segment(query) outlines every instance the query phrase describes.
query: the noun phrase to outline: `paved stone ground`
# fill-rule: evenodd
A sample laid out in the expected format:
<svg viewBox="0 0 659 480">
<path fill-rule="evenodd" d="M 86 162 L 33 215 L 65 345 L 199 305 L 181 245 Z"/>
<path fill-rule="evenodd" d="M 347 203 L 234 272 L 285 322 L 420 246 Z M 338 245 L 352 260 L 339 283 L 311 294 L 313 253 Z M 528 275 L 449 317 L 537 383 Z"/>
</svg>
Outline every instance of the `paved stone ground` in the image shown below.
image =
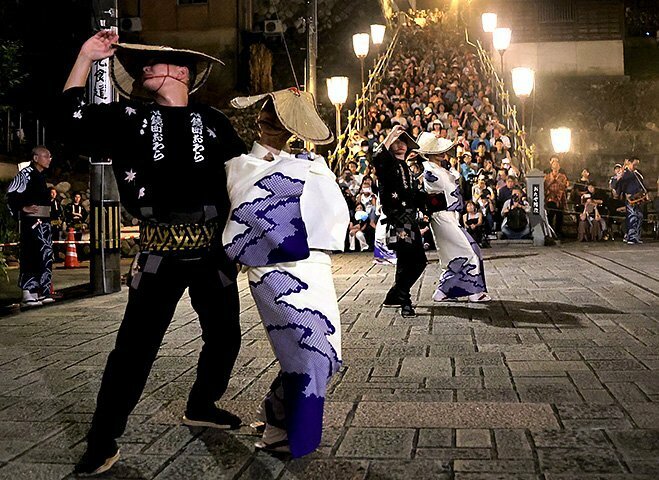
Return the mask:
<svg viewBox="0 0 659 480">
<path fill-rule="evenodd" d="M 167 335 L 144 395 L 121 442 L 122 459 L 105 478 L 186 479 L 417 479 L 654 479 L 659 477 L 659 268 L 657 244 L 629 247 L 613 243 L 586 247 L 576 244 L 548 249 L 488 249 L 486 267 L 491 292 L 496 301 L 484 306 L 461 303 L 435 305 L 429 300 L 440 268 L 432 262 L 414 292 L 420 317 L 405 320 L 379 304 L 392 279 L 393 269 L 374 265 L 365 254 L 335 256 L 335 279 L 341 298 L 345 366 L 330 385 L 323 442 L 319 451 L 301 460 L 284 462 L 253 450 L 254 435 L 247 426 L 232 433 L 187 428 L 178 423 L 193 376 L 200 338 L 193 310 L 182 301 Z M 66 479 L 81 451 L 105 360 L 113 344 L 126 296 L 126 291 L 111 296 L 78 300 L 0 319 L 0 479 Z M 224 405 L 249 419 L 277 369 L 245 283 L 241 279 L 243 345 Z"/>
</svg>

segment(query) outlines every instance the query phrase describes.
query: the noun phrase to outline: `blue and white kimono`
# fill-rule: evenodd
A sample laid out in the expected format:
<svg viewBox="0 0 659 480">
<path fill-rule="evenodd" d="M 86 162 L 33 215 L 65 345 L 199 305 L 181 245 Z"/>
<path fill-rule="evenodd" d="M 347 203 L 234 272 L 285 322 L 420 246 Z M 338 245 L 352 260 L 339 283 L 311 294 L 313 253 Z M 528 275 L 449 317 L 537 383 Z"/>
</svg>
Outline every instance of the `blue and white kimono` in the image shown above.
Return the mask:
<svg viewBox="0 0 659 480">
<path fill-rule="evenodd" d="M 443 269 L 437 288 L 449 298 L 457 298 L 487 291 L 485 281 L 482 257 L 479 246 L 463 227 L 459 223 L 459 216 L 464 206 L 457 179 L 444 168 L 431 162 L 423 162 L 425 170 L 423 180 L 424 188 L 427 194 L 445 195 L 447 209 L 432 213 L 430 225 L 439 254 L 441 265 Z"/>
<path fill-rule="evenodd" d="M 264 401 L 267 436 L 269 426 L 279 429 L 287 439 L 293 457 L 300 457 L 313 451 L 320 445 L 325 392 L 328 380 L 341 366 L 340 315 L 332 276 L 331 261 L 327 251 L 342 250 L 349 219 L 348 208 L 333 175 L 322 156 L 311 160 L 294 157 L 283 151 L 270 161 L 263 159 L 273 154 L 256 142 L 250 153 L 233 159 L 226 163 L 228 190 L 231 206 L 231 213 L 223 234 L 223 242 L 228 256 L 246 267 L 251 290 L 281 370 Z"/>
</svg>

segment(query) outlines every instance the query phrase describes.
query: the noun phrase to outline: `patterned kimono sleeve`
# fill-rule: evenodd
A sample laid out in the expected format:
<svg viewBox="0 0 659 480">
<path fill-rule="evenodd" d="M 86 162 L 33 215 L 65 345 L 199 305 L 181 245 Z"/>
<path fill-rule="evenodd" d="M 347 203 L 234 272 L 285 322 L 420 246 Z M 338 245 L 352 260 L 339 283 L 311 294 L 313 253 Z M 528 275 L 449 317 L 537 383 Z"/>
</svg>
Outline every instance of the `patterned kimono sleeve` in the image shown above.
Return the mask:
<svg viewBox="0 0 659 480">
<path fill-rule="evenodd" d="M 7 192 L 7 199 L 8 207 L 13 216 L 17 219 L 22 208 L 27 205 L 24 193 L 30 180 L 30 174 L 33 168 L 30 166 L 18 172 L 18 173 L 9 185 Z"/>
<path fill-rule="evenodd" d="M 115 113 L 117 111 L 116 104 L 88 104 L 85 99 L 85 87 L 72 87 L 63 92 L 61 99 L 61 105 L 59 109 L 59 117 L 65 143 L 79 154 L 89 156 L 111 156 L 111 146 L 117 141 L 118 131 L 120 127 L 118 117 Z"/>
</svg>

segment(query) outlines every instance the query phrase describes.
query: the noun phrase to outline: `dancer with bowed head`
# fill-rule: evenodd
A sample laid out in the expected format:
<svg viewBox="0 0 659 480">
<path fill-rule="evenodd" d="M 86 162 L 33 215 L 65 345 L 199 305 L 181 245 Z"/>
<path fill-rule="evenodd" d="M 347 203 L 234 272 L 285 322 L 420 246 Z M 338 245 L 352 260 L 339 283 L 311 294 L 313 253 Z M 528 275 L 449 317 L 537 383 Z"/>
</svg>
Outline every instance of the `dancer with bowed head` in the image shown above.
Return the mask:
<svg viewBox="0 0 659 480">
<path fill-rule="evenodd" d="M 491 300 L 487 292 L 481 251 L 476 242 L 459 223 L 459 215 L 463 209 L 464 203 L 456 178 L 449 173 L 450 164 L 445 158 L 445 154 L 455 146 L 450 140 L 435 137 L 432 133 L 423 132 L 418 139 L 418 154 L 425 158 L 423 180 L 424 188 L 427 194 L 427 207 L 431 216 L 431 227 L 443 270 L 436 290 L 432 297 L 434 301 L 439 302 L 467 296 L 470 302 L 486 302 Z"/>
</svg>

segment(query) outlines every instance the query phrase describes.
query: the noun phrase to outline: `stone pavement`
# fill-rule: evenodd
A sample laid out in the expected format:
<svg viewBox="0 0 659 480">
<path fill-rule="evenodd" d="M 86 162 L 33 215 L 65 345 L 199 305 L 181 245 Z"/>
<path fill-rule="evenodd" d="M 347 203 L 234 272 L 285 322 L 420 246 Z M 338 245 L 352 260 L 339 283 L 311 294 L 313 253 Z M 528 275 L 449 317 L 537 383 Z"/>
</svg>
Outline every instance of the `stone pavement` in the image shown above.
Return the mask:
<svg viewBox="0 0 659 480">
<path fill-rule="evenodd" d="M 323 443 L 317 453 L 288 463 L 253 451 L 254 434 L 248 427 L 229 433 L 180 426 L 179 420 L 193 376 L 200 340 L 195 315 L 186 300 L 180 304 L 142 399 L 121 442 L 122 460 L 103 478 L 188 479 L 470 479 L 655 479 L 659 477 L 659 244 L 630 247 L 611 243 L 585 246 L 577 244 L 544 249 L 488 249 L 486 271 L 493 303 L 476 305 L 461 302 L 437 305 L 429 301 L 439 270 L 435 259 L 414 292 L 420 316 L 405 320 L 389 309 L 382 310 L 379 303 L 392 280 L 393 268 L 373 265 L 366 254 L 335 256 L 335 279 L 341 302 L 345 366 L 332 383 L 328 396 Z M 0 479 L 66 479 L 80 454 L 106 357 L 112 347 L 127 295 L 125 290 L 117 295 L 73 301 L 0 319 Z M 231 383 L 222 405 L 242 415 L 247 423 L 278 369 L 243 278 L 241 282 L 243 343 Z"/>
</svg>

